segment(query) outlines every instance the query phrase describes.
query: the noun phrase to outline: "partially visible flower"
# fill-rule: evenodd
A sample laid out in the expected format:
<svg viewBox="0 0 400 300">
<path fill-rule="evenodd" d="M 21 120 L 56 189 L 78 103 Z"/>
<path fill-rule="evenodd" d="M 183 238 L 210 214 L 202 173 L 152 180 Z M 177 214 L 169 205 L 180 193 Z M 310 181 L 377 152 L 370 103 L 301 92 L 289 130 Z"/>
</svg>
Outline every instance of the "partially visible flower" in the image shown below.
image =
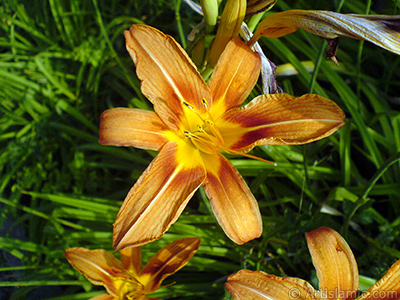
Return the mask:
<svg viewBox="0 0 400 300">
<path fill-rule="evenodd" d="M 272 8 L 275 4 L 277 0 L 247 0 L 247 3 L 246 14 L 245 18 L 247 18 L 251 16 L 268 10 Z"/>
<path fill-rule="evenodd" d="M 220 56 L 224 50 L 229 41 L 238 36 L 242 23 L 245 17 L 247 1 L 245 0 L 228 0 L 225 6 L 223 11 L 215 38 L 210 48 L 208 56 L 208 63 L 209 67 L 214 68 L 217 63 Z"/>
<path fill-rule="evenodd" d="M 119 260 L 111 253 L 102 249 L 90 250 L 83 248 L 71 248 L 66 250 L 65 255 L 71 265 L 86 277 L 90 281 L 96 285 L 103 285 L 106 289 L 108 293 L 97 296 L 90 300 L 130 300 L 153 299 L 145 296 L 159 289 L 162 281 L 167 277 L 175 273 L 187 264 L 196 252 L 200 244 L 200 239 L 196 238 L 185 238 L 176 241 L 168 245 L 156 253 L 142 269 L 141 252 L 140 247 L 125 249 L 120 251 L 121 260 Z"/>
<path fill-rule="evenodd" d="M 359 281 L 357 265 L 351 249 L 343 238 L 334 230 L 326 227 L 322 227 L 306 234 L 307 243 L 312 257 L 313 264 L 317 271 L 317 276 L 319 280 L 319 290 L 317 291 L 307 282 L 299 278 L 287 277 L 280 277 L 259 271 L 242 270 L 235 274 L 229 276 L 225 287 L 233 296 L 235 300 L 328 300 L 349 300 L 354 299 L 357 293 Z M 379 281 L 374 284 L 371 288 L 355 300 L 377 300 L 400 299 L 400 260 L 398 260 Z"/>
<path fill-rule="evenodd" d="M 387 50 L 400 55 L 400 16 L 378 15 L 370 15 L 342 14 L 329 11 L 305 10 L 294 9 L 269 15 L 259 24 L 249 44 L 251 45 L 262 36 L 273 38 L 278 38 L 294 32 L 301 28 L 327 39 L 330 47 L 328 56 L 334 59 L 336 52 L 338 37 L 347 37 L 371 42 Z"/>
<path fill-rule="evenodd" d="M 218 63 L 207 85 L 185 52 L 172 38 L 149 26 L 133 25 L 130 30 L 125 32 L 128 50 L 136 66 L 137 75 L 142 82 L 141 91 L 154 105 L 154 112 L 139 109 L 115 108 L 103 112 L 100 123 L 99 142 L 104 145 L 130 146 L 160 151 L 127 195 L 114 224 L 113 243 L 116 250 L 148 243 L 161 237 L 178 218 L 195 191 L 202 185 L 210 201 L 210 205 L 219 223 L 229 238 L 240 245 L 258 237 L 262 234 L 262 221 L 257 202 L 243 178 L 230 162 L 220 152 L 250 156 L 246 153 L 258 145 L 304 144 L 330 135 L 343 125 L 344 113 L 334 102 L 317 95 L 307 95 L 297 98 L 287 94 L 264 95 L 257 97 L 245 106 L 241 106 L 257 82 L 260 70 L 260 57 L 238 38 L 229 42 Z"/>
</svg>

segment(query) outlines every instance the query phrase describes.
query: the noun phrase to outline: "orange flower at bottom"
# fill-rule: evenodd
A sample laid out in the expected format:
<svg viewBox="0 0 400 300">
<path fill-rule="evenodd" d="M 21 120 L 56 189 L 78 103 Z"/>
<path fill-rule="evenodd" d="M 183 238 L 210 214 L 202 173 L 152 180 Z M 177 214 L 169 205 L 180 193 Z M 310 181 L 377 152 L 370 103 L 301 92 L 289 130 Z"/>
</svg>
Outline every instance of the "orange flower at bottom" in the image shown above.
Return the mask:
<svg viewBox="0 0 400 300">
<path fill-rule="evenodd" d="M 111 253 L 102 249 L 90 250 L 83 248 L 71 248 L 66 250 L 65 255 L 72 266 L 80 272 L 85 275 L 87 279 L 96 285 L 103 285 L 107 290 L 108 294 L 102 294 L 91 299 L 92 300 L 127 300 L 154 299 L 145 296 L 152 293 L 159 288 L 162 281 L 167 277 L 173 274 L 186 265 L 196 252 L 200 244 L 200 239 L 196 238 L 185 238 L 176 241 L 166 246 L 155 254 L 143 268 L 141 268 L 141 251 L 140 247 L 130 248 L 120 250 L 121 260 L 119 260 Z"/>
<path fill-rule="evenodd" d="M 356 262 L 352 252 L 345 240 L 334 230 L 326 227 L 322 227 L 306 234 L 307 243 L 311 254 L 313 263 L 317 271 L 317 276 L 319 280 L 319 290 L 317 291 L 307 282 L 299 278 L 287 277 L 280 277 L 259 271 L 242 270 L 237 273 L 230 276 L 225 285 L 226 289 L 232 294 L 235 300 L 260 300 L 264 299 L 273 300 L 319 300 L 323 299 L 342 300 L 349 300 L 355 298 L 358 288 L 358 271 Z M 400 260 L 394 264 L 382 278 L 367 291 L 355 300 L 373 300 L 400 299 Z"/>
</svg>

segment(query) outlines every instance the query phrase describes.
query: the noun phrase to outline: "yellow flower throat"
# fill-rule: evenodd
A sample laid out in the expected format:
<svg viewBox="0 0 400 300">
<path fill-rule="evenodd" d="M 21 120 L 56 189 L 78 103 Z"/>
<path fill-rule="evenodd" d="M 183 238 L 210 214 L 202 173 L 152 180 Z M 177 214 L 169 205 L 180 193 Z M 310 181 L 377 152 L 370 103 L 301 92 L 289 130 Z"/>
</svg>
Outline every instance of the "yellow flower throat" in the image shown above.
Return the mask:
<svg viewBox="0 0 400 300">
<path fill-rule="evenodd" d="M 203 152 L 208 154 L 212 154 L 218 152 L 222 149 L 224 149 L 224 142 L 220 132 L 216 126 L 210 113 L 207 101 L 204 99 L 201 100 L 206 109 L 208 115 L 208 119 L 204 119 L 199 113 L 197 113 L 191 105 L 185 102 L 182 103 L 191 110 L 201 120 L 202 124 L 197 126 L 197 130 L 193 131 L 193 132 L 185 130 L 184 133 L 186 138 L 189 138 L 193 145 L 198 149 Z"/>
<path fill-rule="evenodd" d="M 132 277 L 129 275 L 125 277 L 116 277 L 114 280 L 115 284 L 118 288 L 119 300 L 131 300 L 140 299 L 144 298 L 145 295 L 144 290 L 144 286 L 134 277 L 136 276 Z"/>
<path fill-rule="evenodd" d="M 207 101 L 203 97 L 202 103 L 206 109 L 208 115 L 208 119 L 204 119 L 190 104 L 186 102 L 181 102 L 189 109 L 201 120 L 202 124 L 197 126 L 197 130 L 191 131 L 186 130 L 183 132 L 186 138 L 190 139 L 190 140 L 194 147 L 207 154 L 213 154 L 218 153 L 222 150 L 230 154 L 245 156 L 254 159 L 268 163 L 276 166 L 276 163 L 271 162 L 258 157 L 241 152 L 225 147 L 225 143 L 222 136 L 213 119 L 210 113 L 209 108 Z"/>
</svg>

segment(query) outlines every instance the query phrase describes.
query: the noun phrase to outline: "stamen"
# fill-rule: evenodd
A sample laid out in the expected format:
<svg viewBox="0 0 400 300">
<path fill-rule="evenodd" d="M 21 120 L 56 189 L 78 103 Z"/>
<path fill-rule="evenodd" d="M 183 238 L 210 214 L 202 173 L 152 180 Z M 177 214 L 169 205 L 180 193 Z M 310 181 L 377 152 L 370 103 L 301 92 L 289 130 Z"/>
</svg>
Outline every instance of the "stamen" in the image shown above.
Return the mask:
<svg viewBox="0 0 400 300">
<path fill-rule="evenodd" d="M 215 137 L 209 134 L 204 131 L 199 131 L 198 134 L 189 132 L 190 131 L 184 131 L 185 136 L 190 139 L 191 143 L 197 148 L 201 151 L 208 154 L 212 154 L 219 151 L 221 149 L 220 145 L 217 144 L 216 141 Z"/>
<path fill-rule="evenodd" d="M 211 115 L 209 110 L 209 106 L 207 100 L 204 98 L 202 98 L 202 102 L 206 109 L 209 119 L 213 121 L 213 117 Z"/>
<path fill-rule="evenodd" d="M 192 133 L 188 131 L 184 131 L 185 136 L 186 138 L 190 138 L 194 136 L 193 135 Z"/>
<path fill-rule="evenodd" d="M 204 98 L 202 98 L 202 102 L 205 107 L 207 110 L 208 112 L 209 108 L 208 103 L 206 99 Z"/>
<path fill-rule="evenodd" d="M 213 119 L 209 111 L 208 101 L 204 98 L 202 98 L 202 102 L 205 107 L 206 108 L 209 119 L 205 119 L 198 113 L 195 110 L 190 104 L 184 101 L 182 103 L 196 114 L 196 115 L 211 132 L 211 135 L 215 137 L 218 141 L 217 140 L 216 144 L 222 146 L 224 143 L 223 139 L 219 131 L 216 127 L 213 121 L 212 122 Z M 208 135 L 209 135 L 201 125 L 198 125 L 199 130 L 204 133 Z"/>
<path fill-rule="evenodd" d="M 197 115 L 195 116 L 198 116 L 202 122 L 205 122 L 205 120 L 201 117 L 199 113 L 197 113 L 193 107 L 188 103 L 184 101 L 182 103 L 192 111 Z"/>
<path fill-rule="evenodd" d="M 204 119 L 190 104 L 184 101 L 182 103 L 193 112 L 197 115 L 196 116 L 204 123 L 201 125 L 197 125 L 197 131 L 193 133 L 189 131 L 184 131 L 185 137 L 190 138 L 192 143 L 196 147 L 200 150 L 206 153 L 211 154 L 222 150 L 230 154 L 243 156 L 260 161 L 267 163 L 274 166 L 277 166 L 277 164 L 273 162 L 248 154 L 241 152 L 229 149 L 223 146 L 225 143 L 219 130 L 215 125 L 213 118 L 209 110 L 209 105 L 206 99 L 202 98 L 202 103 L 206 109 L 208 119 Z M 208 128 L 209 132 L 204 129 Z"/>
</svg>

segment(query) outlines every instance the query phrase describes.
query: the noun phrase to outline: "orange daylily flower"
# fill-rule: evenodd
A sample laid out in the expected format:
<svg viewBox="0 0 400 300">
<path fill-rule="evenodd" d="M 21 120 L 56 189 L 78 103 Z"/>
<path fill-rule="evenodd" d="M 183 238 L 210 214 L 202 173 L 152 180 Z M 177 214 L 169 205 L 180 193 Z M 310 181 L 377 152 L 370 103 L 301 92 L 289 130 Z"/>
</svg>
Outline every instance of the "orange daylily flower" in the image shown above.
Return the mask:
<svg viewBox="0 0 400 300">
<path fill-rule="evenodd" d="M 141 91 L 153 103 L 155 112 L 138 109 L 118 108 L 107 110 L 101 116 L 99 142 L 104 145 L 130 146 L 161 151 L 129 192 L 120 210 L 114 225 L 113 243 L 115 249 L 141 245 L 160 238 L 177 219 L 196 190 L 203 185 L 217 220 L 225 232 L 235 243 L 242 244 L 260 236 L 262 232 L 262 222 L 257 202 L 243 179 L 235 168 L 219 151 L 243 155 L 257 145 L 303 144 L 326 137 L 343 125 L 344 113 L 335 103 L 317 95 L 306 95 L 296 98 L 287 94 L 264 95 L 257 97 L 244 107 L 240 107 L 256 83 L 260 70 L 260 57 L 238 38 L 229 42 L 218 63 L 208 86 L 187 55 L 174 39 L 151 27 L 143 25 L 134 25 L 125 34 L 128 50 L 136 66 L 137 76 L 142 80 Z"/>
<path fill-rule="evenodd" d="M 137 300 L 146 299 L 156 299 L 145 297 L 150 294 L 159 289 L 162 281 L 167 277 L 175 273 L 187 264 L 187 263 L 198 250 L 200 243 L 200 239 L 196 238 L 185 238 L 173 242 L 156 253 L 142 269 L 141 252 L 140 246 L 126 249 L 120 251 L 121 260 L 119 260 L 111 253 L 102 249 L 90 250 L 83 248 L 71 248 L 66 250 L 65 255 L 71 265 L 86 277 L 90 281 L 96 285 L 103 285 L 109 294 L 102 294 L 90 299 L 93 300 L 118 300 L 133 299 Z"/>
<path fill-rule="evenodd" d="M 319 280 L 319 290 L 317 291 L 307 282 L 299 278 L 285 277 L 280 277 L 259 271 L 242 270 L 237 273 L 230 276 L 225 285 L 226 289 L 232 294 L 235 300 L 261 300 L 265 299 L 272 300 L 324 300 L 328 299 L 337 300 L 349 300 L 354 299 L 357 293 L 359 285 L 357 264 L 350 248 L 341 235 L 331 228 L 322 227 L 306 234 L 307 243 L 312 257 L 313 264 L 317 271 L 317 276 Z M 400 299 L 400 260 L 398 260 L 379 281 L 374 284 L 371 288 L 355 300 L 379 300 Z"/>
</svg>

